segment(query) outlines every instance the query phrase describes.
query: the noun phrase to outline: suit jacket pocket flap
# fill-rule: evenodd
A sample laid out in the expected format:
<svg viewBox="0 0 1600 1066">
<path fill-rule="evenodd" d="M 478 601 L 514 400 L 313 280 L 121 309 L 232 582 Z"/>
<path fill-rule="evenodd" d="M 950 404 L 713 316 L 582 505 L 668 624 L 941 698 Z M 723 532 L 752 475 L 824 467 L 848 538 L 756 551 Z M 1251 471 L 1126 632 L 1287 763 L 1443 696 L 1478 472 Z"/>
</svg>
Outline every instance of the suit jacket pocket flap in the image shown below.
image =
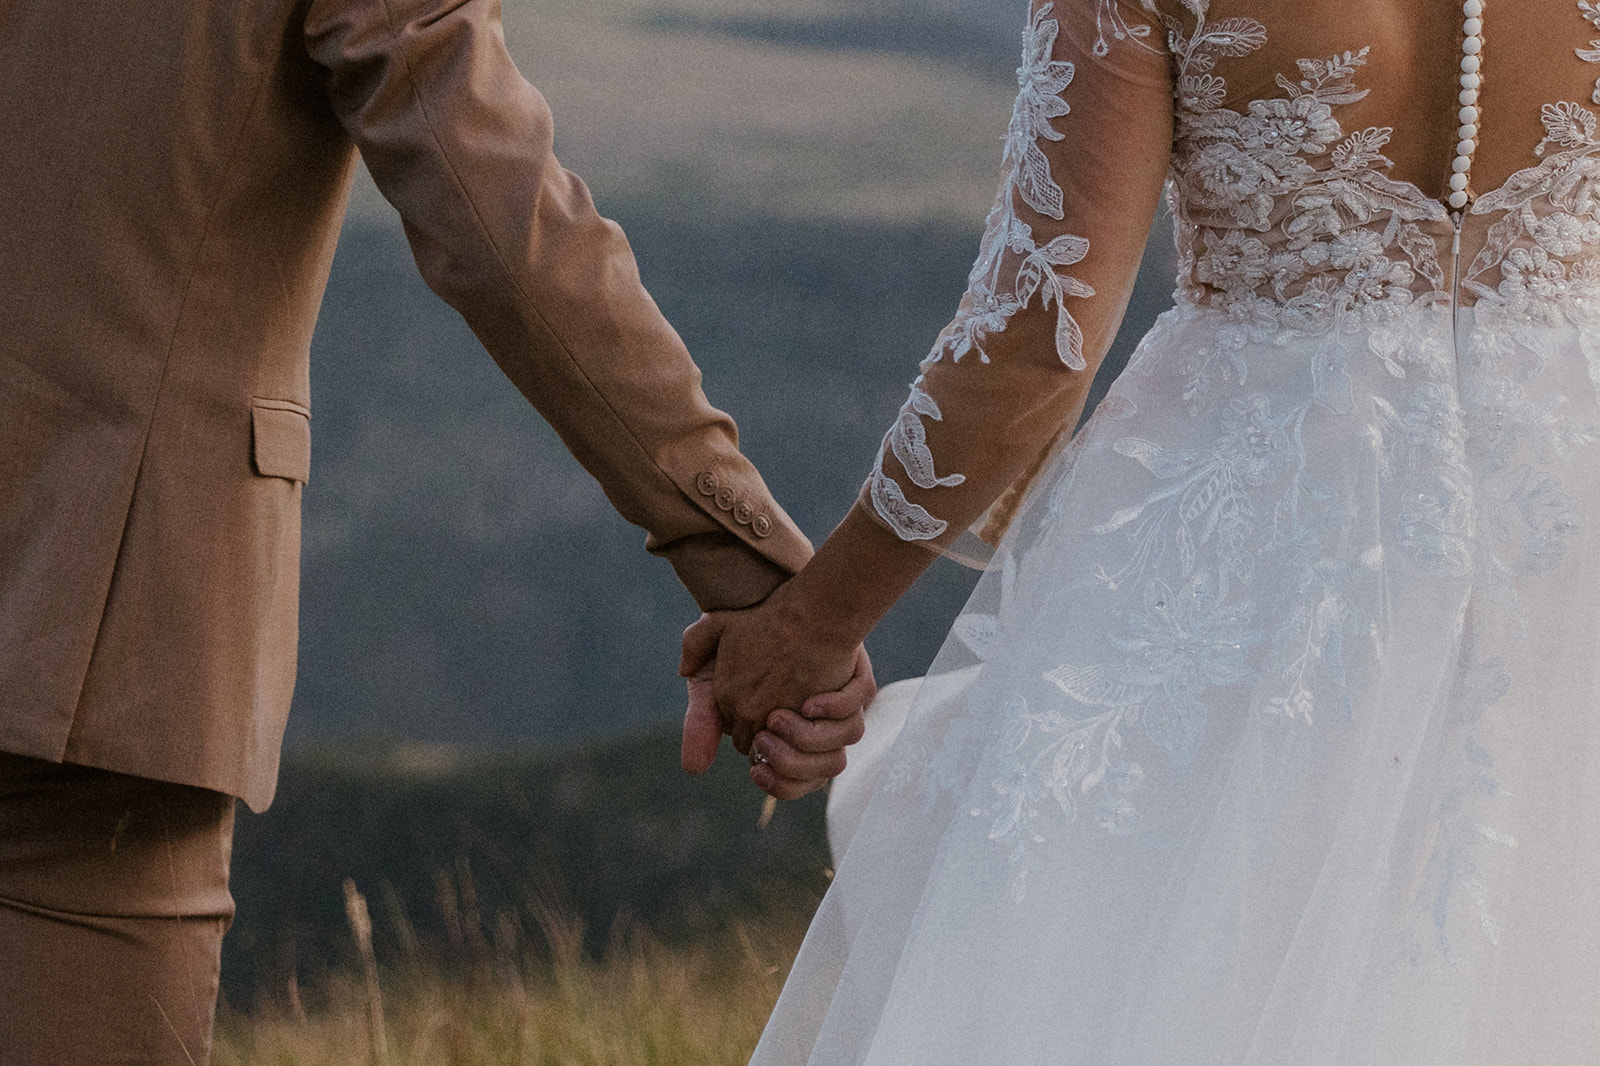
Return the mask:
<svg viewBox="0 0 1600 1066">
<path fill-rule="evenodd" d="M 311 442 L 308 414 L 297 405 L 281 401 L 256 401 L 252 409 L 253 455 L 257 472 L 263 476 L 280 477 L 303 483 L 309 478 Z"/>
</svg>

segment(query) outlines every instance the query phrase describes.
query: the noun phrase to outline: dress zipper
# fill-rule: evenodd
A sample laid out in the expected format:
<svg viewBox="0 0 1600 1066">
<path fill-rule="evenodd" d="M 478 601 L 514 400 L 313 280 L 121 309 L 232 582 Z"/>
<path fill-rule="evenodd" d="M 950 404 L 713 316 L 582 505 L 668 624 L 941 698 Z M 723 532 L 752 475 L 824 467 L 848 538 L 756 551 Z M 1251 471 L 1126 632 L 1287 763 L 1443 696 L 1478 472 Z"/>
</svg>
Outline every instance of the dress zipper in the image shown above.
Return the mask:
<svg viewBox="0 0 1600 1066">
<path fill-rule="evenodd" d="M 1451 256 L 1452 277 L 1450 295 L 1450 309 L 1452 329 L 1452 346 L 1458 358 L 1460 353 L 1459 336 L 1460 287 L 1461 271 L 1461 245 L 1465 214 L 1465 210 L 1457 210 L 1451 213 L 1453 229 Z"/>
</svg>

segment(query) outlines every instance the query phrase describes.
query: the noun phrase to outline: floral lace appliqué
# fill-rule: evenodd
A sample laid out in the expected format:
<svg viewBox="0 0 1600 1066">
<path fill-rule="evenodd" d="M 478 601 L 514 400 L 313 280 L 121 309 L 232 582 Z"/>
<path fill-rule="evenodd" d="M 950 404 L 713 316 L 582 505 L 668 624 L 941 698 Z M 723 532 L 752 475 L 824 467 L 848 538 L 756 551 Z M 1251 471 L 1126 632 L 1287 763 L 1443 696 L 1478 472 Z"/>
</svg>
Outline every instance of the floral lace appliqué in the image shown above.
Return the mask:
<svg viewBox="0 0 1600 1066">
<path fill-rule="evenodd" d="M 1434 241 L 1417 223 L 1445 219 L 1444 206 L 1385 173 L 1393 164 L 1381 151 L 1394 132 L 1389 127 L 1371 127 L 1346 134 L 1336 111 L 1369 95 L 1354 82 L 1370 49 L 1299 61 L 1299 79 L 1277 75 L 1285 96 L 1251 101 L 1243 113 L 1223 107 L 1228 85 L 1217 72 L 1219 59 L 1247 55 L 1267 43 L 1266 28 L 1251 18 L 1233 18 L 1211 23 L 1201 2 L 1192 33 L 1171 25 L 1170 42 L 1178 67 L 1178 125 L 1171 188 L 1189 280 L 1178 293 L 1186 303 L 1224 310 L 1233 321 L 1223 347 L 1270 339 L 1282 330 L 1312 336 L 1336 328 L 1370 328 L 1392 320 L 1415 301 L 1420 280 L 1438 300 L 1444 280 Z"/>
</svg>

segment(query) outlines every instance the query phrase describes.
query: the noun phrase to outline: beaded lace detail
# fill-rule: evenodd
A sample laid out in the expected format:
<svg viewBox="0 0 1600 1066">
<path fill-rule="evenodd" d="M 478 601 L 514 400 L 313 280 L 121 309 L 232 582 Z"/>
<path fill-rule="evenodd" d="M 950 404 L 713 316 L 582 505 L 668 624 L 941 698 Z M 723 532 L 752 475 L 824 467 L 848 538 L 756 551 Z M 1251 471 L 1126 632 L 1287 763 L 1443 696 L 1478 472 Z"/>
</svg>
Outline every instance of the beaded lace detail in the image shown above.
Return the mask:
<svg viewBox="0 0 1600 1066">
<path fill-rule="evenodd" d="M 1178 296 L 1184 303 L 1223 311 L 1230 320 L 1224 348 L 1269 339 L 1284 329 L 1300 334 L 1373 328 L 1391 322 L 1415 303 L 1432 304 L 1448 299 L 1435 240 L 1418 223 L 1445 221 L 1445 207 L 1413 186 L 1389 178 L 1392 161 L 1381 152 L 1394 132 L 1387 126 L 1345 132 L 1337 110 L 1369 95 L 1355 83 L 1371 49 L 1299 61 L 1299 79 L 1278 75 L 1285 96 L 1251 101 L 1244 114 L 1222 107 L 1227 83 L 1217 71 L 1221 60 L 1248 54 L 1267 43 L 1265 27 L 1247 18 L 1209 24 L 1202 8 L 1192 32 L 1173 27 L 1171 38 L 1178 74 L 1178 132 L 1169 193 L 1179 225 L 1179 244 L 1185 269 Z"/>
</svg>

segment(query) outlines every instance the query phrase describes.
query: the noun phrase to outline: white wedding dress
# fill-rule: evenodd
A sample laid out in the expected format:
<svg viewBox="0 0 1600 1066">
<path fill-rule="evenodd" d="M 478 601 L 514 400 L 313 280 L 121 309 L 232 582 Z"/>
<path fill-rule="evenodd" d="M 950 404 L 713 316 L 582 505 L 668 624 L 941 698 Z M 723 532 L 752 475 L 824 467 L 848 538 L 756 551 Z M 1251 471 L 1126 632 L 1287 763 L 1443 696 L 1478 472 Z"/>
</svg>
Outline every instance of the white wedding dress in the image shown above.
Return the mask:
<svg viewBox="0 0 1600 1066">
<path fill-rule="evenodd" d="M 1082 324 L 1097 298 L 1133 268 L 1126 255 L 1085 284 L 1098 244 L 1096 195 L 1079 173 L 1117 172 L 1143 100 L 1166 98 L 1171 155 L 1161 160 L 1180 247 L 1178 306 L 1159 321 L 1085 427 L 1039 471 L 905 720 L 753 1060 L 773 1064 L 1160 1066 L 1576 1066 L 1600 1062 L 1600 125 L 1600 11 L 1576 0 L 1485 0 L 1477 35 L 1457 0 L 1279 0 L 1033 3 L 1004 185 L 969 292 L 890 436 L 865 498 L 901 536 L 961 550 L 937 505 L 1011 441 L 958 426 L 964 396 L 1008 366 L 998 341 L 1029 315 L 1047 315 L 1062 366 L 1092 364 L 1103 331 Z M 1395 176 L 1400 147 L 1439 194 Z M 1406 35 L 1441 25 L 1431 53 Z"/>
</svg>

